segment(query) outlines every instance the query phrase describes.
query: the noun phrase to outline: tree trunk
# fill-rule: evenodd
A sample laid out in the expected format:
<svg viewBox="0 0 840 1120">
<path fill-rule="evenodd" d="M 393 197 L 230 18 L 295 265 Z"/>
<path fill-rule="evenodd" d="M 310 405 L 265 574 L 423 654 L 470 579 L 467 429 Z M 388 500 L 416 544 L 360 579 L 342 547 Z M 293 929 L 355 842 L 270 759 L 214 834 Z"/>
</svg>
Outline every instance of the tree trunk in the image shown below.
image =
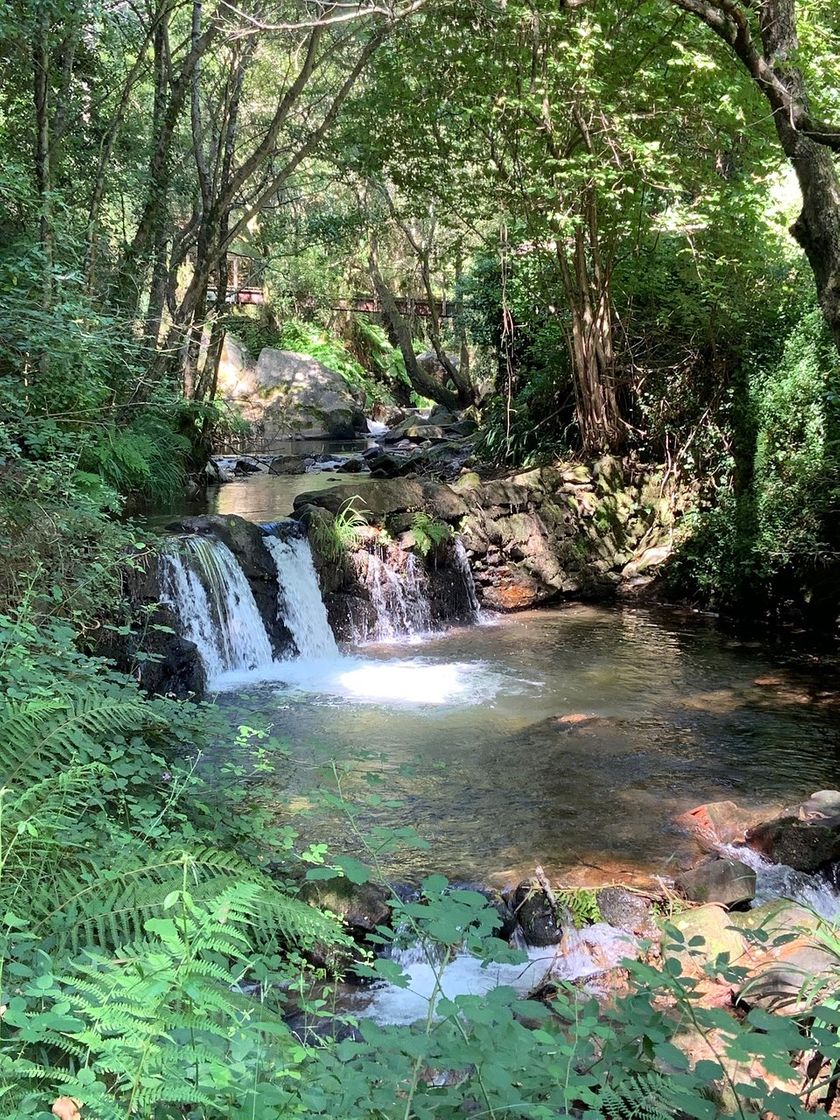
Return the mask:
<svg viewBox="0 0 840 1120">
<path fill-rule="evenodd" d="M 425 372 L 419 364 L 413 347 L 413 339 L 407 323 L 400 313 L 394 298 L 379 269 L 374 252 L 369 256 L 369 271 L 376 296 L 381 306 L 389 336 L 402 353 L 408 378 L 413 388 L 419 395 L 427 397 L 452 409 L 457 409 L 461 406 L 458 393 L 449 389 Z"/>
<path fill-rule="evenodd" d="M 743 0 L 672 0 L 672 4 L 702 20 L 727 45 L 769 103 L 780 145 L 795 171 L 803 198 L 802 212 L 790 231 L 805 252 L 814 276 L 819 303 L 839 351 L 840 347 L 840 178 L 833 153 L 840 151 L 840 122 L 829 124 L 813 120 L 803 73 L 796 63 L 799 47 L 794 0 L 764 0 L 758 4 Z M 757 10 L 758 40 L 755 36 L 751 13 Z"/>
<path fill-rule="evenodd" d="M 35 178 L 39 207 L 39 238 L 43 257 L 42 266 L 42 305 L 45 311 L 51 307 L 52 295 L 53 231 L 50 193 L 51 189 L 51 174 L 49 87 L 50 52 L 49 45 L 50 24 L 46 5 L 42 2 L 38 7 L 32 49 L 33 77 L 33 92 L 36 127 L 34 161 Z"/>
</svg>

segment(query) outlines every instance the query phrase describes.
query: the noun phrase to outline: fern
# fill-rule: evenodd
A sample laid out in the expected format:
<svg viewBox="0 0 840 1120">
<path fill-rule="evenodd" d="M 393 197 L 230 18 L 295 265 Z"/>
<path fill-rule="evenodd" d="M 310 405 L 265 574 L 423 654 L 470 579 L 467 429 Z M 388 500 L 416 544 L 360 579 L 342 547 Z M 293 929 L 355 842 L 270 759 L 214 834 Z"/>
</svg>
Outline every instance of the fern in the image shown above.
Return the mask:
<svg viewBox="0 0 840 1120">
<path fill-rule="evenodd" d="M 411 530 L 417 551 L 424 557 L 450 539 L 452 532 L 450 525 L 433 518 L 423 511 L 419 511 L 414 514 L 411 525 Z"/>
<path fill-rule="evenodd" d="M 601 1107 L 607 1120 L 672 1120 L 677 1110 L 672 1103 L 669 1083 L 664 1076 L 654 1071 L 644 1073 L 626 1074 L 615 1086 L 605 1085 L 600 1090 Z"/>
<path fill-rule="evenodd" d="M 139 696 L 117 697 L 90 689 L 70 699 L 52 700 L 0 701 L 0 784 L 24 783 L 49 778 L 68 764 L 68 760 L 90 762 L 99 754 L 99 745 L 103 738 L 149 729 L 156 723 L 152 707 Z"/>
</svg>

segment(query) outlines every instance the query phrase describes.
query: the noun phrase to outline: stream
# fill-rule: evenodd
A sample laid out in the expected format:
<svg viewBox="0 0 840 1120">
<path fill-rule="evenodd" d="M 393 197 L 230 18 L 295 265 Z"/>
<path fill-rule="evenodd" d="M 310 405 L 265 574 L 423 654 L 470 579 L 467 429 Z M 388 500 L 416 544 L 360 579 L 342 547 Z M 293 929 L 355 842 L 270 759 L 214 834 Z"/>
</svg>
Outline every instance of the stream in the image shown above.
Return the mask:
<svg viewBox="0 0 840 1120">
<path fill-rule="evenodd" d="M 218 585 L 212 605 L 190 571 L 170 572 L 173 602 L 179 601 L 186 633 L 204 649 L 216 701 L 234 723 L 269 727 L 285 748 L 261 762 L 262 793 L 275 791 L 279 817 L 309 837 L 364 856 L 364 843 L 349 832 L 345 816 L 319 804 L 318 790 L 334 786 L 333 763 L 342 771 L 342 794 L 356 806 L 358 828 L 413 829 L 430 847 L 405 847 L 385 860 L 388 874 L 412 883 L 431 869 L 459 879 L 503 885 L 530 873 L 536 863 L 567 883 L 650 882 L 651 874 L 671 874 L 687 843 L 671 826 L 672 816 L 705 800 L 728 799 L 769 812 L 839 782 L 838 701 L 825 668 L 807 659 L 735 640 L 698 615 L 624 605 L 572 604 L 503 616 L 431 634 L 392 625 L 395 616 L 423 619 L 407 600 L 419 592 L 396 581 L 388 589 L 407 601 L 382 598 L 383 634 L 402 629 L 397 639 L 337 648 L 328 625 L 306 543 L 269 542 L 278 567 L 281 607 L 302 655 L 273 662 L 254 606 L 231 554 L 201 559 Z M 258 522 L 288 515 L 295 495 L 343 476 L 263 474 L 219 488 L 210 508 Z"/>
</svg>

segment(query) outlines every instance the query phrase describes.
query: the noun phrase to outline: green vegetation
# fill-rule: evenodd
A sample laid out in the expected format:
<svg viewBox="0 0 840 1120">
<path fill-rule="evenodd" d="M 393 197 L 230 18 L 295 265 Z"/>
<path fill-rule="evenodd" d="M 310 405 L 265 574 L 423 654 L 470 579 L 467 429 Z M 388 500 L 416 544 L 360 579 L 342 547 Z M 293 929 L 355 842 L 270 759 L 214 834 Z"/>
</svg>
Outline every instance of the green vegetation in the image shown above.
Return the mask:
<svg viewBox="0 0 840 1120">
<path fill-rule="evenodd" d="M 337 563 L 358 545 L 361 539 L 362 531 L 368 527 L 368 512 L 355 504 L 363 501 L 359 495 L 355 495 L 345 501 L 334 516 L 323 510 L 314 510 L 308 522 L 309 537 L 316 552 L 332 563 Z"/>
<path fill-rule="evenodd" d="M 452 529 L 447 523 L 434 519 L 423 511 L 419 511 L 414 514 L 411 524 L 411 532 L 414 538 L 415 546 L 420 555 L 425 557 L 450 539 L 452 535 Z"/>
<path fill-rule="evenodd" d="M 310 4 L 0 0 L 0 981 L 0 1112 L 9 1119 L 164 1120 L 527 1118 L 806 1117 L 837 1084 L 837 1000 L 795 1021 L 753 1010 L 742 1019 L 703 1006 L 698 983 L 669 959 L 630 966 L 631 991 L 604 1009 L 570 985 L 544 1000 L 516 1001 L 510 989 L 440 1001 L 420 1023 L 313 1045 L 286 1022 L 294 1011 L 320 1026 L 331 1017 L 330 987 L 312 989 L 313 961 L 354 959 L 363 976 L 401 982 L 394 959 L 361 954 L 334 920 L 298 898 L 299 880 L 337 874 L 361 884 L 367 869 L 316 844 L 307 850 L 261 803 L 257 774 L 230 766 L 208 778 L 200 757 L 205 744 L 269 736 L 269 729 L 229 728 L 213 708 L 150 697 L 94 653 L 102 636 L 133 627 L 124 588 L 154 556 L 156 540 L 131 514 L 201 488 L 213 442 L 243 422 L 217 397 L 224 330 L 234 329 L 254 354 L 266 345 L 303 351 L 335 369 L 369 406 L 436 402 L 479 418 L 478 457 L 497 470 L 608 452 L 662 467 L 663 482 L 695 494 L 668 576 L 672 593 L 737 614 L 795 616 L 835 632 L 840 608 L 840 215 L 837 6 L 822 0 L 612 0 Z M 429 877 L 420 900 L 392 899 L 394 929 L 411 930 L 439 974 L 461 945 L 493 961 L 514 961 L 482 896 Z M 312 520 L 312 543 L 334 563 L 363 537 L 367 516 L 351 499 L 335 517 Z M 237 262 L 260 261 L 258 314 L 238 308 Z M 423 557 L 448 541 L 451 528 L 419 512 L 410 526 Z M 692 1066 L 679 1047 L 688 1026 L 720 1049 Z M 598 917 L 593 898 L 581 891 L 560 898 L 579 924 Z M 816 1074 L 792 1087 L 791 1069 L 805 1051 Z M 731 1063 L 755 1058 L 765 1072 L 740 1081 Z"/>
</svg>

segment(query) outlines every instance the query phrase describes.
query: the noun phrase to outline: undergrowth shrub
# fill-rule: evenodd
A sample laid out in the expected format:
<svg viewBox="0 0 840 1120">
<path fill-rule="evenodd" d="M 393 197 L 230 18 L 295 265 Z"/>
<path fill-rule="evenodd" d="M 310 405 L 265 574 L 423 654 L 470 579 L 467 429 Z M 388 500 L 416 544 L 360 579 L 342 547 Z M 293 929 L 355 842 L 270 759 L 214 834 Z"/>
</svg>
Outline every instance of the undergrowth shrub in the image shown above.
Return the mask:
<svg viewBox="0 0 840 1120">
<path fill-rule="evenodd" d="M 837 527 L 840 510 L 840 361 L 819 313 L 815 310 L 805 314 L 786 342 L 776 363 L 752 369 L 748 379 L 747 424 L 751 430 L 715 498 L 688 520 L 684 538 L 669 572 L 670 587 L 732 610 L 763 610 L 794 607 L 818 624 L 832 625 L 840 607 L 837 574 L 840 563 L 840 534 Z"/>
</svg>

